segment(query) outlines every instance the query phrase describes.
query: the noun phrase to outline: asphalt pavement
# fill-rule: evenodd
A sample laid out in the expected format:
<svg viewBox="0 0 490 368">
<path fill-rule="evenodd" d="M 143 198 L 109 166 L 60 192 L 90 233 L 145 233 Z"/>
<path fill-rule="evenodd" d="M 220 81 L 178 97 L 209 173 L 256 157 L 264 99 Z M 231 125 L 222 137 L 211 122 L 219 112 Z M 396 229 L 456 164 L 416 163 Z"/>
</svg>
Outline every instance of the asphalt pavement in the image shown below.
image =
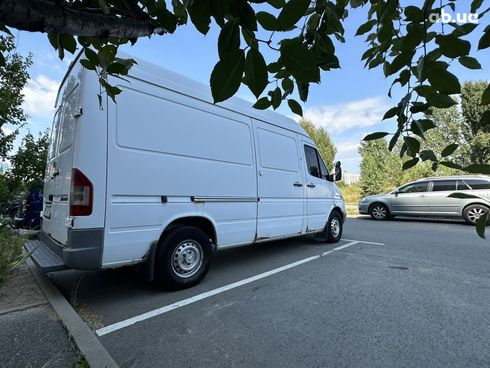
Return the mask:
<svg viewBox="0 0 490 368">
<path fill-rule="evenodd" d="M 308 238 L 280 241 L 216 252 L 208 277 L 196 287 L 171 293 L 141 280 L 134 268 L 91 272 L 65 271 L 50 275 L 53 281 L 69 301 L 75 301 L 81 315 L 96 331 L 101 342 L 121 367 L 450 367 L 490 367 L 490 241 L 478 238 L 473 227 L 455 221 L 398 219 L 384 222 L 362 218 L 347 220 L 342 241 L 336 244 L 327 244 Z"/>
</svg>

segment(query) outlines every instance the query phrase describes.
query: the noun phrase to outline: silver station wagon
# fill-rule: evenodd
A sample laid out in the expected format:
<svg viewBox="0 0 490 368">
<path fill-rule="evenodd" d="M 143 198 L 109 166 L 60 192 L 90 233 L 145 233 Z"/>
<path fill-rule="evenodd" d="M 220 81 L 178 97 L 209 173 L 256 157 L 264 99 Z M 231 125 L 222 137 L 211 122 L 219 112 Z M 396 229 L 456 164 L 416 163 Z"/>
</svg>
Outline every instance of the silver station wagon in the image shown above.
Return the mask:
<svg viewBox="0 0 490 368">
<path fill-rule="evenodd" d="M 361 198 L 358 211 L 362 214 L 370 214 L 373 219 L 384 220 L 398 215 L 407 216 L 424 216 L 463 218 L 468 224 L 475 224 L 479 217 L 490 210 L 490 177 L 481 175 L 471 176 L 429 177 L 402 186 L 386 194 L 372 195 Z M 448 197 L 452 193 L 464 193 L 469 194 L 475 198 L 458 198 Z"/>
</svg>

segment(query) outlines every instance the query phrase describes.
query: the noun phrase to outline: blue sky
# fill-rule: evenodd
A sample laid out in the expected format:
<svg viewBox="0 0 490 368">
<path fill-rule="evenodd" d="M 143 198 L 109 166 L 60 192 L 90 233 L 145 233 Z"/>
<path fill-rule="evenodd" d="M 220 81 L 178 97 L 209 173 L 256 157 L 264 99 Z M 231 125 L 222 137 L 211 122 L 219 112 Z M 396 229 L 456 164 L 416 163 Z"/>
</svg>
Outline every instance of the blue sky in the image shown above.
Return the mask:
<svg viewBox="0 0 490 368">
<path fill-rule="evenodd" d="M 337 158 L 341 160 L 345 171 L 358 173 L 360 158 L 357 151 L 359 143 L 366 134 L 376 131 L 394 131 L 393 121 L 380 122 L 385 110 L 397 103 L 402 92 L 394 89 L 392 101 L 386 95 L 392 81 L 384 78 L 381 69 L 369 70 L 365 69 L 361 57 L 366 48 L 363 37 L 354 37 L 357 27 L 366 21 L 365 10 L 352 10 L 346 25 L 346 44 L 336 43 L 337 51 L 342 69 L 322 73 L 322 84 L 310 86 L 309 100 L 303 107 L 305 117 L 311 119 L 316 125 L 325 127 L 333 139 L 338 151 Z M 144 59 L 207 84 L 212 70 L 218 58 L 216 45 L 218 34 L 218 27 L 214 25 L 206 37 L 197 32 L 192 26 L 188 25 L 177 30 L 175 34 L 168 36 L 156 36 L 149 39 L 141 39 L 135 46 L 123 48 L 125 52 Z M 17 51 L 24 55 L 32 52 L 34 63 L 30 70 L 31 81 L 25 90 L 25 110 L 31 116 L 27 129 L 34 133 L 51 127 L 54 101 L 58 86 L 72 58 L 69 53 L 63 62 L 58 59 L 56 51 L 52 49 L 44 34 L 13 31 L 17 41 Z M 490 53 L 488 49 L 480 52 L 472 51 L 472 55 L 479 57 L 483 70 L 474 71 L 463 68 L 456 61 L 451 69 L 462 81 L 488 79 L 490 64 Z M 480 35 L 488 20 L 483 18 L 469 41 L 473 41 Z M 254 98 L 246 88 L 240 88 L 238 95 L 250 101 Z M 292 115 L 287 107 L 281 106 L 278 111 L 286 115 Z M 273 55 L 262 49 L 267 57 Z"/>
</svg>

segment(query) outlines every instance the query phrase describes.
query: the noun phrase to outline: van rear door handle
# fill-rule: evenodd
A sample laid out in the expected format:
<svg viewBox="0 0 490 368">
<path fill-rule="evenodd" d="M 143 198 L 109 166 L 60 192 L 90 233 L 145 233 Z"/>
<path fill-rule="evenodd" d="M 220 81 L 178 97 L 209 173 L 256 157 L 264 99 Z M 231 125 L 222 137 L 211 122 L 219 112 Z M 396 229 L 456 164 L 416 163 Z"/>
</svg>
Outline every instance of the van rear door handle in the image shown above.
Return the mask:
<svg viewBox="0 0 490 368">
<path fill-rule="evenodd" d="M 315 184 L 311 183 L 306 186 L 310 188 L 314 188 L 317 186 Z"/>
<path fill-rule="evenodd" d="M 302 187 L 303 185 L 303 184 L 299 182 L 295 182 L 293 185 L 296 187 Z"/>
</svg>

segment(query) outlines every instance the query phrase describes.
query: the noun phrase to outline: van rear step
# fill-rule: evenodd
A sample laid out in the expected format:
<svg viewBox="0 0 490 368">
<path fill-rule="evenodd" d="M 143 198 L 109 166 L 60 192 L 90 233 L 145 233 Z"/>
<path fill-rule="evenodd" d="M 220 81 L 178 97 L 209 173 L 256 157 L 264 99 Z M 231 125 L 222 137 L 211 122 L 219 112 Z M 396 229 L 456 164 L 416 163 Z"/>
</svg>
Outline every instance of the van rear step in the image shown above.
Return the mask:
<svg viewBox="0 0 490 368">
<path fill-rule="evenodd" d="M 25 247 L 28 252 L 33 251 L 31 257 L 37 265 L 41 268 L 46 272 L 52 272 L 62 270 L 67 268 L 64 263 L 62 258 L 56 254 L 43 242 L 37 239 L 33 239 L 26 242 Z"/>
</svg>

